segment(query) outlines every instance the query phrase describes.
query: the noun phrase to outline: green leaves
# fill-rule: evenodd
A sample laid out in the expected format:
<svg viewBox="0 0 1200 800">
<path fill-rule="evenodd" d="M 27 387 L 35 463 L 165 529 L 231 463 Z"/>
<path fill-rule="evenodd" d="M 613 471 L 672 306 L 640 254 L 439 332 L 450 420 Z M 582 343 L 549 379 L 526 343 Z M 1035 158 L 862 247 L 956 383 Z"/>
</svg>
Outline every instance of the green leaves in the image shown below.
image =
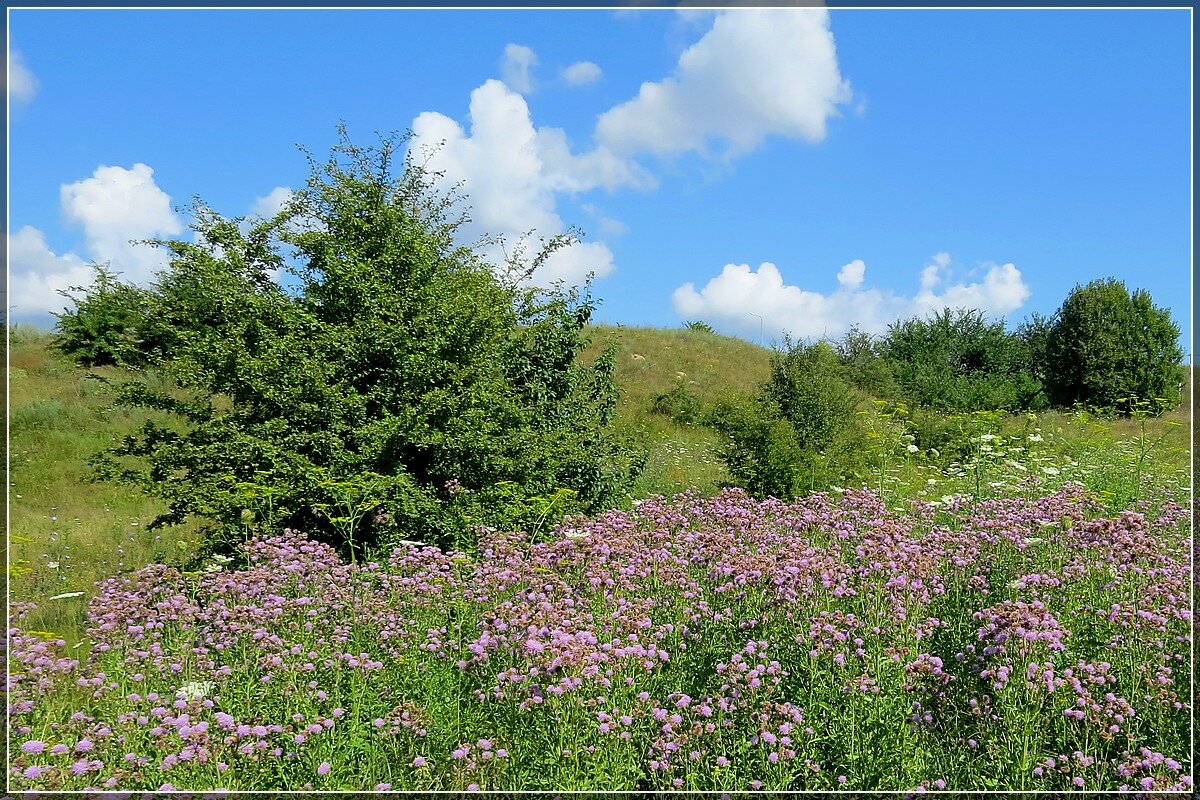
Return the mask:
<svg viewBox="0 0 1200 800">
<path fill-rule="evenodd" d="M 1173 321 L 1168 310 L 1154 306 L 1148 293 L 1140 289 L 1131 294 L 1123 283 L 1112 278 L 1076 287 L 1058 310 L 1045 335 L 1047 370 L 1047 387 L 1054 402 L 1064 406 L 1079 404 L 1131 414 L 1135 410 L 1129 398 L 1162 398 L 1162 405 L 1173 406 L 1178 403 L 1183 376 L 1180 366 L 1184 354 L 1178 344 L 1180 329 Z"/>
<path fill-rule="evenodd" d="M 610 356 L 589 365 L 577 363 L 594 303 L 576 290 L 543 291 L 498 280 L 491 266 L 455 242 L 455 197 L 436 193 L 432 176 L 402 153 L 403 139 L 385 139 L 376 147 L 359 147 L 344 138 L 280 215 L 258 223 L 224 218 L 199 203 L 194 209 L 195 242 L 163 242 L 174 257 L 129 316 L 135 329 L 171 330 L 159 381 L 131 380 L 119 393 L 120 403 L 167 412 L 172 424 L 144 430 L 99 459 L 102 476 L 142 487 L 170 504 L 160 524 L 200 515 L 215 522 L 215 540 L 238 541 L 249 527 L 291 526 L 317 533 L 355 553 L 363 546 L 407 537 L 442 543 L 460 540 L 476 519 L 449 504 L 445 486 L 452 481 L 481 497 L 502 483 L 514 500 L 488 513 L 489 524 L 545 526 L 566 511 L 596 510 L 613 502 L 629 484 L 637 466 L 608 431 L 617 399 Z M 105 278 L 92 301 L 107 309 L 124 289 Z"/>
</svg>

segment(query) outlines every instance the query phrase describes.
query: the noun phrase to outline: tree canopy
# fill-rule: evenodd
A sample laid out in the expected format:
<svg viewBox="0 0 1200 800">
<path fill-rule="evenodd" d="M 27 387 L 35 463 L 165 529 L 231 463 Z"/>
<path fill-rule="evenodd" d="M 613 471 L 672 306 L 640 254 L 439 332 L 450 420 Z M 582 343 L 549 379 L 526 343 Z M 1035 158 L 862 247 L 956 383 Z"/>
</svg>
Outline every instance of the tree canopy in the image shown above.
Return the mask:
<svg viewBox="0 0 1200 800">
<path fill-rule="evenodd" d="M 157 364 L 160 381 L 130 380 L 120 387 L 120 402 L 166 411 L 171 422 L 152 423 L 97 459 L 100 475 L 140 486 L 170 504 L 159 525 L 203 516 L 227 534 L 253 524 L 288 525 L 322 533 L 344 545 L 393 538 L 420 538 L 441 543 L 469 539 L 472 524 L 521 525 L 556 501 L 556 511 L 592 511 L 617 501 L 636 473 L 637 459 L 609 430 L 617 397 L 611 352 L 586 366 L 576 363 L 595 304 L 584 290 L 532 288 L 456 241 L 456 196 L 436 191 L 436 176 L 403 152 L 403 140 L 392 137 L 371 148 L 354 145 L 344 136 L 325 164 L 312 160 L 312 177 L 279 214 L 267 220 L 227 219 L 198 203 L 194 215 L 195 241 L 161 241 L 171 254 L 170 264 L 150 289 L 138 325 L 170 331 L 169 356 Z M 530 267 L 568 240 L 547 242 Z"/>
</svg>

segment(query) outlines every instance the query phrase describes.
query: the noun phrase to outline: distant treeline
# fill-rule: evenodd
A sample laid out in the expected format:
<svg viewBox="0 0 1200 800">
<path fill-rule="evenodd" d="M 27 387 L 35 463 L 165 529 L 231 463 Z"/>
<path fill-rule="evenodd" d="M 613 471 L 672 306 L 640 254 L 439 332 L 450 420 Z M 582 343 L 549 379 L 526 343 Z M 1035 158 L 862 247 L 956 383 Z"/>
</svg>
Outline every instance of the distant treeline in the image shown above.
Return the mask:
<svg viewBox="0 0 1200 800">
<path fill-rule="evenodd" d="M 879 471 L 895 447 L 956 457 L 1005 412 L 1033 412 L 1051 407 L 1082 408 L 1114 414 L 1157 414 L 1178 404 L 1184 377 L 1178 327 L 1165 309 L 1155 307 L 1146 291 L 1129 292 L 1123 283 L 1108 278 L 1077 287 L 1052 317 L 1034 316 L 1013 330 L 975 310 L 947 310 L 894 323 L 884 336 L 872 336 L 854 328 L 839 340 L 810 342 L 787 341 L 772 354 L 771 375 L 755 395 L 705 399 L 682 382 L 655 397 L 653 410 L 684 424 L 703 424 L 720 431 L 725 441 L 720 455 L 735 482 L 758 496 L 791 497 Z M 694 331 L 711 331 L 711 327 L 700 321 L 687 324 Z"/>
<path fill-rule="evenodd" d="M 1177 406 L 1184 377 L 1178 327 L 1168 310 L 1155 306 L 1146 290 L 1129 291 L 1123 282 L 1110 278 L 1077 286 L 1053 316 L 1034 315 L 1011 331 L 1002 320 L 988 320 L 980 310 L 946 309 L 926 317 L 915 317 L 896 322 L 883 335 L 873 336 L 854 327 L 841 338 L 809 344 L 785 340 L 777 357 L 794 357 L 813 348 L 828 350 L 827 356 L 816 358 L 843 381 L 874 397 L 942 411 L 963 412 L 987 410 L 1027 411 L 1081 406 L 1106 412 L 1128 413 L 1136 402 L 1150 402 L 1163 409 Z M 702 321 L 687 323 L 692 330 L 712 330 Z"/>
</svg>

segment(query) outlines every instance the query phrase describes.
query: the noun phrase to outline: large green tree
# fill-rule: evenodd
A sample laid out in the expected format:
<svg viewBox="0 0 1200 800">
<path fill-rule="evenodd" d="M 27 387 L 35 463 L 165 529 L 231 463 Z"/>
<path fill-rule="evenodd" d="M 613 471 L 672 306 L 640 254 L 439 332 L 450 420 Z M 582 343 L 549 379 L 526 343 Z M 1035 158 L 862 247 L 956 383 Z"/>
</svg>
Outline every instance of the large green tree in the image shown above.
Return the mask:
<svg viewBox="0 0 1200 800">
<path fill-rule="evenodd" d="M 1139 289 L 1131 293 L 1123 282 L 1110 278 L 1075 287 L 1050 322 L 1044 336 L 1044 366 L 1046 386 L 1052 400 L 1057 405 L 1069 406 L 1077 403 L 1128 412 L 1136 400 L 1156 402 L 1160 405 L 1175 405 L 1179 402 L 1183 352 L 1179 345 L 1180 328 L 1172 319 L 1169 311 L 1154 305 L 1148 292 Z"/>
<path fill-rule="evenodd" d="M 547 511 L 546 497 L 573 499 L 555 510 L 595 510 L 618 501 L 638 466 L 609 431 L 617 397 L 611 353 L 586 366 L 577 362 L 594 303 L 579 291 L 529 289 L 517 263 L 499 271 L 456 241 L 455 197 L 435 191 L 436 177 L 403 153 L 404 142 L 394 138 L 364 149 L 343 136 L 327 163 L 314 162 L 310 182 L 275 218 L 255 221 L 226 219 L 199 205 L 195 210 L 195 241 L 163 241 L 173 258 L 151 291 L 155 324 L 173 331 L 169 356 L 158 369 L 167 382 L 130 381 L 120 389 L 123 403 L 168 411 L 171 423 L 151 424 L 97 460 L 102 475 L 141 486 L 170 504 L 160 523 L 179 522 L 192 515 L 214 520 L 226 534 L 259 524 L 288 525 L 321 532 L 355 551 L 355 542 L 408 538 L 460 543 L 472 524 L 520 525 L 523 507 Z M 526 273 L 565 241 L 554 240 L 525 267 Z"/>
</svg>

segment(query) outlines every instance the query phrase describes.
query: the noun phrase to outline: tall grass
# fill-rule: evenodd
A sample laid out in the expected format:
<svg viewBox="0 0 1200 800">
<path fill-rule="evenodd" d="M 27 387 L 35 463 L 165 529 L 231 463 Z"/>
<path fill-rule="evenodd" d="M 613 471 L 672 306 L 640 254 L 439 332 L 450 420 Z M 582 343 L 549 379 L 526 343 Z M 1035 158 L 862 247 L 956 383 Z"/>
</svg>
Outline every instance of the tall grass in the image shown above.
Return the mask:
<svg viewBox="0 0 1200 800">
<path fill-rule="evenodd" d="M 111 409 L 103 379 L 121 377 L 114 368 L 83 370 L 74 366 L 51 349 L 51 336 L 24 328 L 14 333 L 9 357 L 10 413 L 10 549 L 7 560 L 13 598 L 37 602 L 58 594 L 89 589 L 94 583 L 115 573 L 186 556 L 195 543 L 195 528 L 189 527 L 150 533 L 145 527 L 164 507 L 157 501 L 124 488 L 90 482 L 88 459 L 149 419 L 149 414 Z M 81 602 L 47 604 L 30 619 L 34 626 L 76 641 L 82 636 L 83 606 Z"/>
</svg>

